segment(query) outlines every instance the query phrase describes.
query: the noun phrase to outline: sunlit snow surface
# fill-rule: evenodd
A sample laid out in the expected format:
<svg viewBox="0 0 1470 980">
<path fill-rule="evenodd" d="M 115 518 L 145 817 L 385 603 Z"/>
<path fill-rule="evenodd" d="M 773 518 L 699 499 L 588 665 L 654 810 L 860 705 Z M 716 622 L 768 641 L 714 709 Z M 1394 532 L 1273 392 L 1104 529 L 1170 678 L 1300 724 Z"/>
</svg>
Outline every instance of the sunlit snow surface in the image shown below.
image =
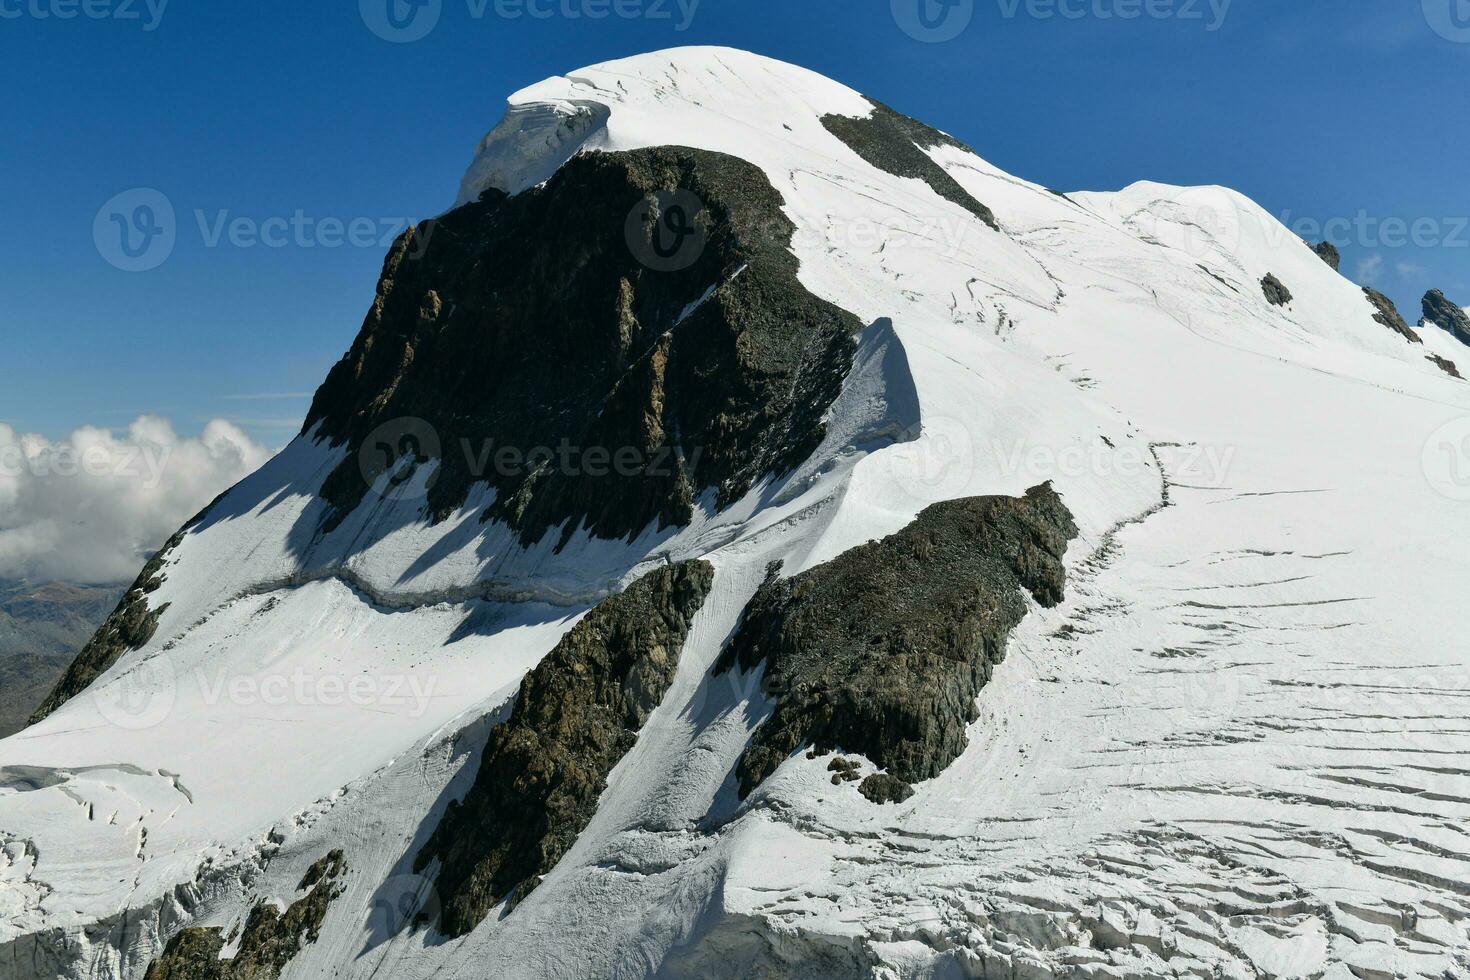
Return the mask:
<svg viewBox="0 0 1470 980">
<path fill-rule="evenodd" d="M 168 603 L 155 639 L 42 724 L 0 743 L 0 975 L 134 978 L 180 924 L 235 926 L 254 901 L 291 901 L 303 869 L 331 847 L 344 847 L 351 873 L 320 938 L 287 967 L 287 977 L 1284 977 L 1470 977 L 1470 645 L 1462 629 L 1470 569 L 1469 389 L 1424 359 L 1437 352 L 1470 368 L 1470 350 L 1430 328 L 1421 348 L 1374 322 L 1364 296 L 1257 206 L 1229 190 L 1140 183 L 1117 193 L 1055 194 L 950 147 L 930 154 L 1000 219 L 998 234 L 921 183 L 876 171 L 821 127 L 822 114 L 865 115 L 864 98 L 812 73 L 734 50 L 692 47 L 592 67 L 521 91 L 467 174 L 462 201 L 492 185 L 516 192 L 544 179 L 573 154 L 677 143 L 736 154 L 761 167 L 788 204 L 804 284 L 872 324 L 818 455 L 790 477 L 676 533 L 521 550 L 506 530 L 478 522 L 485 498 L 431 528 L 413 500 L 369 500 L 330 537 L 319 537 L 316 490 L 341 453 L 304 438 L 222 500 L 176 551 L 152 606 Z M 1083 529 L 1069 554 L 1068 602 L 1028 616 L 981 705 L 966 755 L 902 805 L 875 807 L 800 754 L 742 804 L 726 777 L 767 707 L 755 678 L 709 678 L 709 668 L 772 559 L 795 572 L 904 525 L 929 501 L 1018 491 L 1052 478 Z M 435 898 L 408 868 L 443 806 L 466 789 L 484 732 L 527 671 L 591 604 L 662 560 L 698 556 L 716 564 L 716 589 L 697 619 L 674 686 L 614 775 L 591 827 L 525 904 L 454 942 L 410 924 Z M 1271 272 L 1295 295 L 1286 309 L 1268 305 L 1258 283 Z"/>
</svg>

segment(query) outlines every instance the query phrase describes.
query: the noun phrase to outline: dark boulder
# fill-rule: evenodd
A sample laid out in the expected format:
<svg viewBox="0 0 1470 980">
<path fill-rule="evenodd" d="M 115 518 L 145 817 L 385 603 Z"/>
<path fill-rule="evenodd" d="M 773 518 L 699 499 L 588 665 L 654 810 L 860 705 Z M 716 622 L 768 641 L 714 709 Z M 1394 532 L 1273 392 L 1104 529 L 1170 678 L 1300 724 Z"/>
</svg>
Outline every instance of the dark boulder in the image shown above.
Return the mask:
<svg viewBox="0 0 1470 980">
<path fill-rule="evenodd" d="M 1422 302 L 1424 319 L 1449 332 L 1463 343 L 1470 344 L 1470 317 L 1463 308 L 1448 299 L 1442 291 L 1436 289 L 1427 293 Z"/>
<path fill-rule="evenodd" d="M 1268 274 L 1261 280 L 1261 286 L 1266 299 L 1270 304 L 1278 306 L 1286 306 L 1292 301 L 1293 297 L 1291 293 L 1283 283 L 1273 274 Z"/>
</svg>

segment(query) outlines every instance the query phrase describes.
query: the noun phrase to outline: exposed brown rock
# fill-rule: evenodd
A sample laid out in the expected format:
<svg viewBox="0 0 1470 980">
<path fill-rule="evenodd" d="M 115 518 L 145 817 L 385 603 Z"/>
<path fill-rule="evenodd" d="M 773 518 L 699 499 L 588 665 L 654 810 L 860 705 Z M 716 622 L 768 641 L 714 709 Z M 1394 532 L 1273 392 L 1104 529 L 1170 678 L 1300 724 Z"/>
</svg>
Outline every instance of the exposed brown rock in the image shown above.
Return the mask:
<svg viewBox="0 0 1470 980">
<path fill-rule="evenodd" d="M 951 146 L 974 153 L 971 148 L 942 132 L 901 114 L 882 103 L 869 99 L 875 108 L 869 117 L 857 118 L 830 114 L 822 117 L 823 126 L 871 165 L 893 175 L 923 180 L 941 197 L 969 211 L 994 230 L 1001 230 L 991 209 L 977 200 L 924 151 L 937 146 Z"/>
<path fill-rule="evenodd" d="M 31 716 L 30 723 L 36 724 L 84 689 L 128 652 L 143 647 L 153 636 L 167 603 L 150 611 L 147 597 L 163 585 L 162 568 L 170 552 L 181 542 L 184 532 L 180 530 L 147 563 L 120 603 L 70 665 L 50 693 Z"/>
<path fill-rule="evenodd" d="M 1261 286 L 1266 299 L 1270 304 L 1284 307 L 1292 301 L 1293 297 L 1288 288 L 1273 274 L 1268 273 L 1261 281 Z"/>
<path fill-rule="evenodd" d="M 1336 246 L 1329 242 L 1324 241 L 1312 246 L 1314 252 L 1335 271 L 1340 271 L 1341 255 Z"/>
<path fill-rule="evenodd" d="M 1392 300 L 1382 293 L 1370 287 L 1363 287 L 1366 296 L 1375 309 L 1373 316 L 1375 321 L 1398 333 L 1412 343 L 1422 343 L 1422 339 L 1403 319 Z"/>
<path fill-rule="evenodd" d="M 777 703 L 772 716 L 759 728 L 737 766 L 740 792 L 744 797 L 802 745 L 863 755 L 902 783 L 934 778 L 965 749 L 967 725 L 978 716 L 975 699 L 1003 658 L 1008 636 L 1027 613 L 1022 588 L 1048 607 L 1061 601 L 1065 576 L 1062 560 L 1069 540 L 1078 532 L 1068 511 L 1049 484 L 1018 497 L 976 497 L 928 506 L 908 527 L 884 539 L 851 549 L 829 562 L 788 579 L 771 576 L 753 598 L 717 669 L 765 667 L 764 689 Z M 894 783 L 882 779 L 870 785 L 871 792 L 892 796 Z"/>
<path fill-rule="evenodd" d="M 258 903 L 249 914 L 234 957 L 219 959 L 226 942 L 217 928 L 189 928 L 175 935 L 146 971 L 145 980 L 277 980 L 285 967 L 305 946 L 318 940 L 330 903 L 341 893 L 340 877 L 347 871 L 342 850 L 334 850 L 313 865 L 297 888 L 308 893 L 282 912 L 269 902 Z"/>
<path fill-rule="evenodd" d="M 720 507 L 737 500 L 765 476 L 785 472 L 807 458 L 824 437 L 824 417 L 850 367 L 859 320 L 801 287 L 782 199 L 757 167 L 734 157 L 687 147 L 575 156 L 544 185 L 510 198 L 494 190 L 399 239 L 385 262 L 377 296 L 357 340 L 318 392 L 306 426 L 353 450 L 321 490 L 335 508 L 328 530 L 356 506 L 368 490 L 358 454 L 375 428 L 401 418 L 423 419 L 439 437 L 441 466 L 427 496 L 431 516 L 438 520 L 459 507 L 477 482 L 498 491 L 486 518 L 507 521 L 528 545 L 556 527 L 564 541 L 583 524 L 596 536 L 616 538 L 689 522 L 695 497 L 712 487 Z M 541 446 L 557 452 L 564 444 L 576 453 L 572 463 L 500 465 L 486 447 L 528 455 Z M 626 450 L 637 465 L 607 467 L 606 459 Z M 682 235 L 664 237 L 676 214 Z"/>
<path fill-rule="evenodd" d="M 865 778 L 858 787 L 859 792 L 875 804 L 900 803 L 911 797 L 914 793 L 913 786 L 887 773 L 874 773 Z"/>
<path fill-rule="evenodd" d="M 1470 344 L 1470 315 L 1460 306 L 1447 298 L 1443 292 L 1436 289 L 1427 293 L 1422 302 L 1423 316 L 1425 320 L 1434 324 L 1449 332 L 1463 343 Z"/>
<path fill-rule="evenodd" d="M 1437 354 L 1429 354 L 1426 358 L 1447 374 L 1458 379 L 1463 379 L 1455 363 Z"/>
<path fill-rule="evenodd" d="M 413 864 L 420 872 L 439 859 L 437 890 L 442 904 L 441 931 L 456 936 L 469 932 L 503 899 L 520 902 L 558 862 L 592 818 L 610 772 L 636 742 L 639 730 L 671 685 L 687 633 L 713 582 L 713 567 L 704 561 L 691 561 L 655 570 L 589 612 L 524 680 L 509 720 L 491 731 L 474 783 L 462 802 L 452 804 Z"/>
</svg>

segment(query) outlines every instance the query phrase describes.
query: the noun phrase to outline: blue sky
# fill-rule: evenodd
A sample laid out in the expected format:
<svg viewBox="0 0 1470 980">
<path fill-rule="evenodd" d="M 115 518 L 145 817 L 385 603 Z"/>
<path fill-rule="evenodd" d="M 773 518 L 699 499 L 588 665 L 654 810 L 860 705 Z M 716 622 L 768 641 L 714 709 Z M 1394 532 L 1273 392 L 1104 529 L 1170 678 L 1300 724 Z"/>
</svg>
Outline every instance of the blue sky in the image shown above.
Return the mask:
<svg viewBox="0 0 1470 980">
<path fill-rule="evenodd" d="M 5 370 L 0 421 L 55 437 L 80 424 L 121 426 L 140 413 L 156 411 L 191 433 L 211 417 L 232 418 L 270 447 L 290 439 L 324 373 L 349 345 L 371 300 L 386 236 L 449 205 L 478 138 L 499 119 L 506 94 L 540 78 L 602 60 L 679 44 L 725 43 L 809 66 L 957 135 L 1006 170 L 1060 189 L 1114 189 L 1138 179 L 1233 185 L 1291 222 L 1347 220 L 1345 273 L 1370 277 L 1417 320 L 1419 296 L 1431 285 L 1470 300 L 1470 184 L 1464 177 L 1470 146 L 1470 0 L 951 0 L 927 9 L 944 41 L 924 42 L 913 0 L 419 0 L 438 6 L 435 29 L 411 44 L 384 41 L 386 1 L 0 0 L 0 199 L 7 222 L 0 244 L 0 341 Z M 109 198 L 137 188 L 157 189 L 177 213 L 176 243 L 164 263 L 146 272 L 125 272 L 106 261 L 94 241 L 94 221 Z M 209 240 L 222 217 L 274 223 L 285 247 Z M 1392 246 L 1394 222 L 1426 221 L 1419 245 Z M 332 247 L 332 221 L 358 222 L 351 241 Z"/>
</svg>

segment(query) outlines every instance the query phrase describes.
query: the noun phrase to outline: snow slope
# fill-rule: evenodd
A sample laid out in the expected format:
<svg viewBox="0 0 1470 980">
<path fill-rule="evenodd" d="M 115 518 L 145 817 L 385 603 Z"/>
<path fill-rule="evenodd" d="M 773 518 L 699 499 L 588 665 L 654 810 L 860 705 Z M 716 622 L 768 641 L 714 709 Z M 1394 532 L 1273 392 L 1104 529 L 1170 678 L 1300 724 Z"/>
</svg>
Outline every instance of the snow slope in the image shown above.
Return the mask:
<svg viewBox="0 0 1470 980">
<path fill-rule="evenodd" d="M 677 144 L 736 154 L 761 168 L 785 200 L 804 286 L 870 323 L 821 450 L 794 474 L 678 531 L 523 550 L 505 528 L 480 524 L 481 497 L 438 526 L 422 520 L 414 494 L 373 495 L 331 535 L 318 535 L 320 483 L 341 455 L 305 436 L 218 502 L 174 551 L 150 607 L 163 610 L 154 639 L 41 724 L 0 743 L 0 975 L 135 978 L 180 925 L 237 925 L 255 900 L 290 901 L 303 870 L 332 846 L 345 849 L 351 873 L 320 938 L 287 967 L 287 977 L 1396 977 L 1470 977 L 1470 649 L 1461 630 L 1470 513 L 1431 465 L 1437 434 L 1470 415 L 1470 390 L 1374 319 L 1364 295 L 1252 202 L 1229 190 L 1139 183 L 1116 193 L 1055 194 L 950 146 L 926 152 L 1000 219 L 997 233 L 920 181 L 875 169 L 824 128 L 821 116 L 868 114 L 863 96 L 808 71 L 730 49 L 684 48 L 594 66 L 520 91 L 470 167 L 458 200 L 535 186 L 575 154 Z M 729 771 L 768 708 L 754 679 L 709 670 L 772 559 L 797 572 L 903 526 L 933 500 L 1021 490 L 1052 479 L 1083 530 L 1068 556 L 1068 602 L 1029 615 L 981 705 L 965 756 L 903 804 L 875 807 L 799 754 L 742 804 Z M 434 901 L 431 885 L 408 870 L 443 806 L 466 790 L 484 733 L 526 672 L 591 605 L 659 562 L 696 556 L 715 564 L 715 590 L 697 618 L 673 687 L 613 776 L 592 825 L 525 904 L 454 942 L 409 926 Z M 1270 306 L 1258 284 L 1270 272 L 1294 294 L 1288 307 Z"/>
</svg>

